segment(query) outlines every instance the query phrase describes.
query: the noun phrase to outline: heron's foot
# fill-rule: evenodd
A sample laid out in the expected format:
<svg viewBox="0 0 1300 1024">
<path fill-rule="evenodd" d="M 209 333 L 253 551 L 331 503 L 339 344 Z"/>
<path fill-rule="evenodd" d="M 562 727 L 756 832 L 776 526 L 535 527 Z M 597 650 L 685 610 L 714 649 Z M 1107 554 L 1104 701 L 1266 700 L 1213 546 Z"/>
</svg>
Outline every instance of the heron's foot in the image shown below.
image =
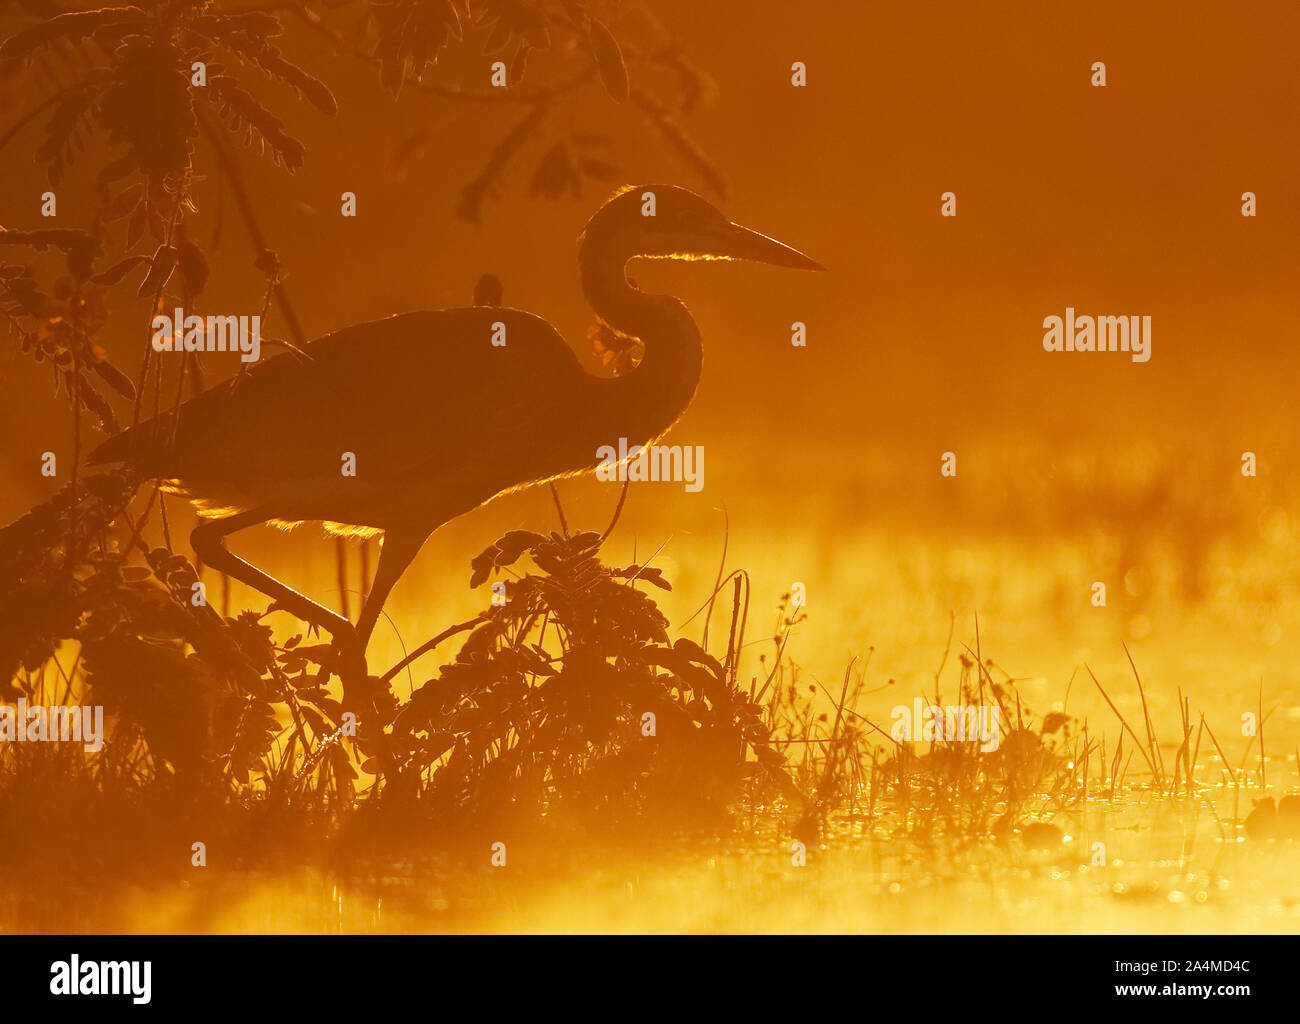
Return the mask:
<svg viewBox="0 0 1300 1024">
<path fill-rule="evenodd" d="M 365 656 L 354 629 L 350 623 L 336 625 L 332 630 L 332 640 L 328 657 L 321 662 L 321 671 L 317 681 L 319 685 L 325 685 L 332 677 L 336 676 L 345 681 L 350 678 L 364 677 L 366 670 Z"/>
<path fill-rule="evenodd" d="M 322 663 L 322 673 L 324 680 L 336 676 L 341 679 L 353 678 L 364 675 L 366 668 L 364 654 L 356 647 L 335 637 L 331 645 L 328 658 Z"/>
<path fill-rule="evenodd" d="M 337 675 L 342 684 L 344 708 L 356 713 L 359 718 L 375 718 L 379 711 L 377 687 L 382 687 L 382 683 L 370 676 L 365 655 L 365 651 L 355 631 L 350 628 L 341 629 L 334 636 L 331 652 L 332 656 L 322 669 L 322 683 L 328 680 L 331 675 Z"/>
</svg>

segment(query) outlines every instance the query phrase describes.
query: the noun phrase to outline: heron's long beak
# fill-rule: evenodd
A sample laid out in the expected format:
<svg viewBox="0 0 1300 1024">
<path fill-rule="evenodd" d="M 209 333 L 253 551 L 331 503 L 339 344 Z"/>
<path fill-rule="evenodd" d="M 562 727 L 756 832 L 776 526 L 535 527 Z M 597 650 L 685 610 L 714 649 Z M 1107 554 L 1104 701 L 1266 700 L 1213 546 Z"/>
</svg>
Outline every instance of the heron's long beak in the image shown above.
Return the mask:
<svg viewBox="0 0 1300 1024">
<path fill-rule="evenodd" d="M 732 222 L 725 254 L 731 258 L 749 260 L 794 269 L 823 271 L 825 267 L 799 251 L 775 239 Z"/>
</svg>

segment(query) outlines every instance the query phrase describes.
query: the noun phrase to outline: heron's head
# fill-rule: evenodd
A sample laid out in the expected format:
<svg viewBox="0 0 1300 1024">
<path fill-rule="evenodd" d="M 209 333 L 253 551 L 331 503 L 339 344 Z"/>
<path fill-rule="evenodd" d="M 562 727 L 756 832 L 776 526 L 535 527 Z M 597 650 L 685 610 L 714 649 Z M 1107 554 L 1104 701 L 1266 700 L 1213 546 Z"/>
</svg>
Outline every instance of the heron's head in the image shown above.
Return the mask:
<svg viewBox="0 0 1300 1024">
<path fill-rule="evenodd" d="M 584 233 L 584 244 L 597 243 L 622 256 L 691 260 L 747 260 L 796 269 L 825 270 L 820 264 L 793 248 L 765 235 L 730 221 L 705 198 L 683 187 L 670 185 L 644 185 L 622 188 L 591 218 Z"/>
</svg>

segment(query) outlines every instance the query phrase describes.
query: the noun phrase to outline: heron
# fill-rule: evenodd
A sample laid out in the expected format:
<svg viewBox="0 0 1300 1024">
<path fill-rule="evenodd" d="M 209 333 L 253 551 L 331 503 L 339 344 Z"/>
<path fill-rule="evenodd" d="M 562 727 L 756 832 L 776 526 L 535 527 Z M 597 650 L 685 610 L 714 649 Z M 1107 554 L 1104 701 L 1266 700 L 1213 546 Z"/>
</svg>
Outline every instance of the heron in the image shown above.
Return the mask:
<svg viewBox="0 0 1300 1024">
<path fill-rule="evenodd" d="M 200 516 L 190 542 L 203 563 L 256 589 L 309 624 L 329 630 L 336 647 L 348 648 L 361 662 L 385 600 L 428 538 L 445 523 L 510 491 L 591 471 L 600 462 L 597 449 L 625 438 L 630 446 L 650 444 L 669 430 L 691 401 L 701 376 L 701 334 L 685 305 L 675 297 L 642 292 L 627 277 L 627 264 L 635 258 L 749 260 L 787 268 L 822 271 L 822 266 L 793 247 L 731 221 L 704 197 L 677 185 L 649 185 L 619 189 L 592 215 L 578 239 L 582 292 L 602 324 L 643 346 L 640 363 L 622 375 L 603 377 L 587 373 L 562 337 L 546 320 L 529 312 L 487 305 L 406 313 L 341 329 L 311 342 L 302 353 L 284 352 L 182 403 L 174 412 L 144 421 L 104 441 L 88 457 L 92 465 L 122 465 L 193 502 Z M 317 521 L 331 534 L 382 538 L 376 574 L 355 624 L 227 550 L 226 537 L 258 523 L 286 527 Z"/>
</svg>

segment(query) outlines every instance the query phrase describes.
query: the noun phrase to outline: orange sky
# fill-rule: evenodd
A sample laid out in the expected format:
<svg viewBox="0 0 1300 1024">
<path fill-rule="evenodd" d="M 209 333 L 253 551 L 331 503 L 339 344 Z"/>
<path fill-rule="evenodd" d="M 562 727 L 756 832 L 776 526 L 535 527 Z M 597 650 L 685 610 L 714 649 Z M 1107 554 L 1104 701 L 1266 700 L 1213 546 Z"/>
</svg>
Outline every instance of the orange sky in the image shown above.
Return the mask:
<svg viewBox="0 0 1300 1024">
<path fill-rule="evenodd" d="M 1293 64 L 1300 12 L 1295 3 L 1071 3 L 935 4 L 665 0 L 656 6 L 687 52 L 719 81 L 719 100 L 684 123 L 734 185 L 724 207 L 733 218 L 799 246 L 831 268 L 825 276 L 733 265 L 655 265 L 636 272 L 642 286 L 672 290 L 687 300 L 703 328 L 705 379 L 683 429 L 924 447 L 989 431 L 1071 438 L 1217 439 L 1222 421 L 1252 444 L 1269 423 L 1287 424 L 1300 298 L 1300 210 L 1293 179 L 1300 162 L 1300 79 Z M 276 86 L 261 90 L 307 144 L 307 166 L 294 178 L 245 153 L 244 163 L 308 336 L 394 312 L 468 303 L 477 275 L 491 269 L 503 277 L 507 303 L 550 317 L 584 356 L 587 314 L 577 289 L 573 240 L 604 192 L 594 187 L 582 201 L 546 202 L 525 195 L 530 162 L 511 175 L 509 192 L 478 228 L 454 218 L 456 195 L 515 116 L 406 91 L 394 105 L 368 68 L 293 27 L 288 48 L 334 87 L 342 112 L 331 121 Z M 66 421 L 48 395 L 48 375 L 8 348 L 0 356 L 2 473 L 27 481 L 30 451 L 66 443 Z M 1120 355 L 1044 354 L 1041 321 L 1070 305 L 1082 312 L 1153 316 L 1153 359 L 1141 366 Z M 700 184 L 689 168 L 601 94 L 594 93 L 559 120 L 616 134 L 627 179 Z M 29 162 L 40 128 L 20 135 L 0 162 L 0 225 L 34 228 L 43 172 Z M 236 312 L 261 297 L 243 232 L 230 210 L 207 304 Z M 80 163 L 60 190 L 60 224 L 81 223 L 97 158 Z M 387 171 L 393 149 L 421 126 L 438 139 L 400 182 Z M 136 342 L 122 319 L 109 330 L 108 347 L 134 368 Z M 4 124 L 34 97 L 24 82 L 5 81 Z M 356 221 L 339 218 L 337 195 L 347 188 L 360 197 Z M 789 346 L 790 321 L 809 324 L 808 349 Z M 791 61 L 807 62 L 808 88 L 790 87 Z M 1258 193 L 1259 217 L 1240 217 L 1240 194 Z M 940 193 L 957 193 L 958 217 L 939 217 Z M 1092 61 L 1107 62 L 1107 88 L 1089 86 Z M 15 514 L 40 482 L 30 481 L 3 510 Z M 471 56 L 448 69 L 466 73 L 488 59 Z"/>
</svg>

